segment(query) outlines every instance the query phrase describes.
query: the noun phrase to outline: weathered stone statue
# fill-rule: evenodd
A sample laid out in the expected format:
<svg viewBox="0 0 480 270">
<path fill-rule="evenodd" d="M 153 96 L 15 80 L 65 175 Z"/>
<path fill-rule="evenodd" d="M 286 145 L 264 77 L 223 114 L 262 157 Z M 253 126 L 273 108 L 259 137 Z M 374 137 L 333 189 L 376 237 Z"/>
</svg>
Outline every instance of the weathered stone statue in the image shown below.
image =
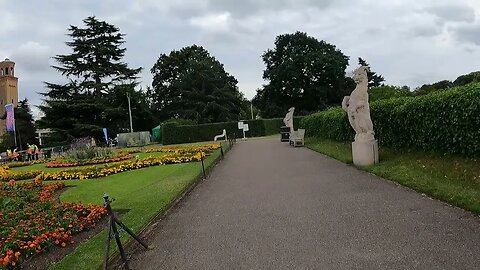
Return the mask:
<svg viewBox="0 0 480 270">
<path fill-rule="evenodd" d="M 352 92 L 350 96 L 343 97 L 342 108 L 347 112 L 349 121 L 356 133 L 355 140 L 352 144 L 353 161 L 355 165 L 364 166 L 378 163 L 378 144 L 374 137 L 373 124 L 370 115 L 368 96 L 368 86 L 367 67 L 363 66 L 359 66 L 354 72 L 353 78 L 356 84 L 356 88 Z"/>
<path fill-rule="evenodd" d="M 293 124 L 293 116 L 295 108 L 293 107 L 291 107 L 288 111 L 288 112 L 283 120 L 283 121 L 285 125 L 286 126 L 290 128 L 290 132 L 292 132 L 294 131 Z"/>
</svg>

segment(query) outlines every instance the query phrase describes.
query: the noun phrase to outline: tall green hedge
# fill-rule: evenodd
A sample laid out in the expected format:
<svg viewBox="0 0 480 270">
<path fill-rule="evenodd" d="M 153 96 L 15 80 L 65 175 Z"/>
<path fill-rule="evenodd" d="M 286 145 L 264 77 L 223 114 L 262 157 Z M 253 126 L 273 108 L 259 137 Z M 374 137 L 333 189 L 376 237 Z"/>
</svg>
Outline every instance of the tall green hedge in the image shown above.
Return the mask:
<svg viewBox="0 0 480 270">
<path fill-rule="evenodd" d="M 243 137 L 243 132 L 238 129 L 238 122 L 220 122 L 222 123 L 217 123 L 194 125 L 179 125 L 172 123 L 162 125 L 162 144 L 172 144 L 196 142 L 213 140 L 214 136 L 221 134 L 224 128 L 226 129 L 228 138 L 235 136 L 238 138 Z M 257 137 L 269 135 L 278 134 L 281 126 L 283 126 L 283 118 L 277 118 L 273 119 L 268 119 L 248 120 L 243 122 L 249 125 L 249 131 L 245 133 L 247 137 Z M 303 117 L 294 117 L 294 127 L 298 128 L 300 122 Z"/>
<path fill-rule="evenodd" d="M 379 144 L 398 148 L 411 147 L 427 150 L 432 150 L 450 153 L 468 155 L 480 155 L 480 82 L 460 87 L 457 87 L 423 96 L 413 97 L 397 98 L 372 102 L 370 106 L 372 120 L 374 124 L 375 137 L 379 140 Z M 354 133 L 348 122 L 346 114 L 341 108 L 333 108 L 326 111 L 316 113 L 306 117 L 301 121 L 301 126 L 307 129 L 306 136 L 311 136 L 336 140 L 353 140 Z"/>
</svg>

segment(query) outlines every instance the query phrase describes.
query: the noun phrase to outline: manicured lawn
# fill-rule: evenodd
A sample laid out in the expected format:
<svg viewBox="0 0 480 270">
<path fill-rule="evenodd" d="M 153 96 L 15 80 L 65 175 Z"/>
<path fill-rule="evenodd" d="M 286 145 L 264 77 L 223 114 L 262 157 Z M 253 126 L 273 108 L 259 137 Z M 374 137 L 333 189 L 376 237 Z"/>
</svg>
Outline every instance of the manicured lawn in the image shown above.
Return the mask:
<svg viewBox="0 0 480 270">
<path fill-rule="evenodd" d="M 380 164 L 360 168 L 377 175 L 396 182 L 433 197 L 474 212 L 480 214 L 480 160 L 473 158 L 466 158 L 457 156 L 445 155 L 408 150 L 399 151 L 380 146 Z M 306 146 L 311 149 L 346 163 L 352 163 L 351 148 L 351 143 L 347 142 L 339 142 L 309 138 L 306 142 Z"/>
<path fill-rule="evenodd" d="M 137 233 L 149 223 L 157 214 L 163 210 L 201 174 L 202 170 L 200 162 L 159 166 L 121 173 L 100 179 L 65 181 L 70 188 L 61 195 L 60 200 L 67 201 L 102 204 L 102 197 L 105 192 L 117 200 L 112 204 L 113 210 L 129 211 L 120 217 L 123 222 Z M 96 269 L 100 267 L 103 261 L 105 248 L 106 230 L 86 242 L 80 245 L 76 250 L 50 269 L 74 269 L 92 269 Z M 220 151 L 216 151 L 206 158 L 206 166 L 210 166 L 220 156 Z M 124 232 L 121 238 L 125 241 L 130 240 Z M 113 241 L 111 247 L 115 247 Z"/>
</svg>

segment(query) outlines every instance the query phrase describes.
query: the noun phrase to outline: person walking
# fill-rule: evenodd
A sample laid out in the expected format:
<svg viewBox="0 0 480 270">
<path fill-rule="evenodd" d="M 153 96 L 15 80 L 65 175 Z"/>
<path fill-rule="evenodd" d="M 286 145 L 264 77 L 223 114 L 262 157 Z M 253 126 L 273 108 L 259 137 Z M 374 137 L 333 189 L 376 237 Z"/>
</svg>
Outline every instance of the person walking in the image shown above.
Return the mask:
<svg viewBox="0 0 480 270">
<path fill-rule="evenodd" d="M 38 160 L 39 160 L 39 154 L 40 152 L 38 146 L 35 144 L 33 144 L 34 148 L 35 159 Z"/>
<path fill-rule="evenodd" d="M 29 144 L 31 143 L 27 143 L 27 151 L 28 161 L 31 161 L 32 159 L 33 147 L 34 146 Z"/>
</svg>

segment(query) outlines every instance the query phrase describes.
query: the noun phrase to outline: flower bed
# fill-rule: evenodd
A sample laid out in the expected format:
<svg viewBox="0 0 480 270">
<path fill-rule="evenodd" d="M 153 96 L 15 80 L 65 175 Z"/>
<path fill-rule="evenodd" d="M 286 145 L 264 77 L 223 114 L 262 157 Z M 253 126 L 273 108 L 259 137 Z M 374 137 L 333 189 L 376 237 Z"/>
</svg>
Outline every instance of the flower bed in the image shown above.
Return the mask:
<svg viewBox="0 0 480 270">
<path fill-rule="evenodd" d="M 200 161 L 205 152 L 200 152 L 193 154 L 169 154 L 169 155 L 153 157 L 153 156 L 141 159 L 137 159 L 132 161 L 126 161 L 101 167 L 92 166 L 83 168 L 66 170 L 48 173 L 42 173 L 36 176 L 35 180 L 38 181 L 59 180 L 86 179 L 104 177 L 126 171 L 144 168 L 152 166 L 183 163 L 196 161 Z"/>
<path fill-rule="evenodd" d="M 4 165 L 5 166 L 8 168 L 12 168 L 19 167 L 29 166 L 31 165 L 43 163 L 47 162 L 47 160 L 32 160 L 30 161 L 25 161 L 11 162 Z"/>
<path fill-rule="evenodd" d="M 52 245 L 57 245 L 63 247 L 71 243 L 72 235 L 95 226 L 96 222 L 106 215 L 106 211 L 103 206 L 91 205 L 85 205 L 78 203 L 60 203 L 54 196 L 54 192 L 65 187 L 63 182 L 42 185 L 40 181 L 19 185 L 12 180 L 7 183 L 1 184 L 0 195 L 0 229 L 0 269 L 11 269 L 27 258 L 46 249 Z"/>
<path fill-rule="evenodd" d="M 67 163 L 51 163 L 47 164 L 47 167 L 50 168 L 71 167 L 72 167 L 101 164 L 107 163 L 118 162 L 126 160 L 133 158 L 133 155 L 129 154 L 130 155 L 121 156 L 112 158 L 104 159 L 97 159 L 82 161 Z"/>
<path fill-rule="evenodd" d="M 215 143 L 215 144 L 198 145 L 190 146 L 177 146 L 171 147 L 153 148 L 147 149 L 146 148 L 145 153 L 161 152 L 168 153 L 188 153 L 201 152 L 205 152 L 207 153 L 216 150 L 220 148 L 220 144 Z"/>
<path fill-rule="evenodd" d="M 16 180 L 26 180 L 35 178 L 38 175 L 42 173 L 42 171 L 40 170 L 19 171 L 12 171 L 5 167 L 0 167 L 0 182 L 5 182 L 11 180 L 11 179 Z"/>
</svg>

